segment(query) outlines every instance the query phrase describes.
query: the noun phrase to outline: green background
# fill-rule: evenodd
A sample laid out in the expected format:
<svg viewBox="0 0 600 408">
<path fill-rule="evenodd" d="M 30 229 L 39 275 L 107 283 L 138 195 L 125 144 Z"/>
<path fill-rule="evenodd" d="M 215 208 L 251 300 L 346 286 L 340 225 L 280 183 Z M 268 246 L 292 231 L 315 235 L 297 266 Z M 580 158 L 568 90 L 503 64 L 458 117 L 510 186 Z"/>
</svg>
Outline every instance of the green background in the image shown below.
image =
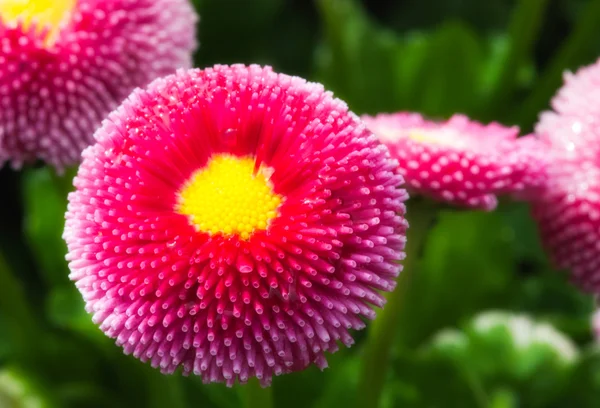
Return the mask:
<svg viewBox="0 0 600 408">
<path fill-rule="evenodd" d="M 203 0 L 195 2 L 201 16 L 196 66 L 203 67 L 219 63 L 255 63 L 272 65 L 276 70 L 322 82 L 359 114 L 406 110 L 418 111 L 439 119 L 460 111 L 482 121 L 497 120 L 529 132 L 561 83 L 563 71 L 594 62 L 600 54 L 600 0 L 380 0 Z M 397 326 L 398 337 L 384 391 L 381 407 L 600 407 L 600 352 L 596 352 L 590 323 L 594 300 L 569 284 L 568 275 L 553 269 L 544 253 L 526 205 L 502 201 L 497 211 L 490 213 L 444 210 L 429 235 Z M 0 407 L 29 407 L 25 394 L 50 407 L 243 407 L 240 388 L 201 384 L 200 378 L 162 375 L 123 353 L 92 324 L 72 283 L 67 279 L 66 248 L 61 238 L 66 199 L 73 170 L 62 178 L 40 165 L 16 172 L 4 167 L 0 172 L 0 269 L 13 271 L 14 280 L 3 279 L 0 300 Z M 368 330 L 356 334 L 357 345 L 329 357 L 330 368 L 323 372 L 314 368 L 276 378 L 273 388 L 275 407 L 355 407 L 361 347 Z M 536 321 L 550 323 L 578 348 L 578 359 L 566 362 L 559 349 L 533 341 L 531 348 L 518 348 L 509 329 L 479 333 L 471 320 L 480 313 L 489 309 L 526 314 Z M 458 347 L 437 344 L 437 333 L 448 328 L 467 342 Z"/>
</svg>

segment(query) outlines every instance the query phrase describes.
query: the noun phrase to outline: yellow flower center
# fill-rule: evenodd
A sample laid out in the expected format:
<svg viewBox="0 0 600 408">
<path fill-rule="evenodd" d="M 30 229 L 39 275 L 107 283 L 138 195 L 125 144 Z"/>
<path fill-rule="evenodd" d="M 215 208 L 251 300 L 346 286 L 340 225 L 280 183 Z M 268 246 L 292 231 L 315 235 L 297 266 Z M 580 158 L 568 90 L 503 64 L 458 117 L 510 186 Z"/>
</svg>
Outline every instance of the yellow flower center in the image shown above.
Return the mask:
<svg viewBox="0 0 600 408">
<path fill-rule="evenodd" d="M 255 162 L 253 158 L 247 157 L 236 157 L 228 155 L 216 155 L 211 158 L 206 166 L 194 173 L 190 179 L 179 192 L 179 199 L 175 210 L 179 213 L 188 216 L 191 222 L 198 230 L 212 235 L 219 233 L 228 236 L 238 235 L 241 239 L 246 240 L 257 230 L 265 230 L 278 213 L 278 207 L 284 199 L 279 195 L 275 194 L 269 181 L 263 171 L 254 172 Z"/>
<path fill-rule="evenodd" d="M 47 41 L 51 43 L 54 39 L 60 27 L 61 22 L 68 16 L 75 6 L 76 0 L 0 0 L 0 18 L 6 23 L 16 22 L 20 21 L 27 30 L 34 23 L 37 31 L 40 31 L 47 26 L 50 30 Z"/>
<path fill-rule="evenodd" d="M 450 129 L 439 129 L 433 130 L 417 128 L 407 130 L 407 137 L 410 139 L 419 143 L 434 144 L 447 147 L 452 147 L 461 149 L 467 147 L 465 141 L 459 137 L 459 134 Z"/>
<path fill-rule="evenodd" d="M 408 132 L 408 137 L 413 140 L 418 142 L 429 143 L 438 143 L 443 142 L 438 135 L 432 134 L 432 132 L 421 129 L 410 129 Z"/>
<path fill-rule="evenodd" d="M 465 149 L 469 148 L 472 142 L 457 130 L 447 126 L 442 126 L 430 128 L 416 126 L 414 127 L 397 127 L 393 125 L 383 124 L 374 124 L 370 126 L 371 131 L 384 143 L 393 145 L 395 143 L 402 140 L 410 140 L 420 144 L 433 145 L 457 149 Z"/>
</svg>

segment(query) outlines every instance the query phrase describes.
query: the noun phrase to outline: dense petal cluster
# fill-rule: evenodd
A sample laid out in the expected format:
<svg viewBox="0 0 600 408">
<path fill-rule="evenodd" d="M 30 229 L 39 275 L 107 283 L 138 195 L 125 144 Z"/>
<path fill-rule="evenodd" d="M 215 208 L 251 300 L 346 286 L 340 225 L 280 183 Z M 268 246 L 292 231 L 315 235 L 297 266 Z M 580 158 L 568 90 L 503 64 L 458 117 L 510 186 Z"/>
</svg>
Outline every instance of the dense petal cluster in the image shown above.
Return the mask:
<svg viewBox="0 0 600 408">
<path fill-rule="evenodd" d="M 563 87 L 558 91 L 552 101 L 553 111 L 548 111 L 541 114 L 540 120 L 535 129 L 540 138 L 550 144 L 556 152 L 569 159 L 580 160 L 584 159 L 597 161 L 600 155 L 600 59 L 594 64 L 583 67 L 574 74 L 569 72 L 565 74 Z"/>
<path fill-rule="evenodd" d="M 541 140 L 547 144 L 549 157 L 547 168 L 549 179 L 545 191 L 533 199 L 533 214 L 536 219 L 545 245 L 557 266 L 570 271 L 575 282 L 585 290 L 600 293 L 600 105 L 600 61 L 592 65 L 582 68 L 575 74 L 566 74 L 564 84 L 552 101 L 554 111 L 542 113 L 536 128 Z"/>
<path fill-rule="evenodd" d="M 586 290 L 600 292 L 600 168 L 589 161 L 578 162 L 561 159 L 555 155 L 553 161 L 548 167 L 549 180 L 546 189 L 532 203 L 533 213 L 545 245 L 557 267 L 569 270 L 575 282 Z"/>
<path fill-rule="evenodd" d="M 97 142 L 83 152 L 83 162 L 75 179 L 76 192 L 70 194 L 65 233 L 72 278 L 83 295 L 88 310 L 104 332 L 130 353 L 169 374 L 181 366 L 184 373 L 200 374 L 205 382 L 244 382 L 255 375 L 267 386 L 273 376 L 305 368 L 312 363 L 325 368 L 324 351 L 336 352 L 339 341 L 348 347 L 354 342 L 348 330 L 364 328 L 363 318 L 371 319 L 386 300 L 379 291 L 392 291 L 401 266 L 406 228 L 404 200 L 408 198 L 389 152 L 342 101 L 333 98 L 321 85 L 273 72 L 270 68 L 234 65 L 186 71 L 153 82 L 146 91 L 135 91 L 95 135 Z"/>
<path fill-rule="evenodd" d="M 519 129 L 515 127 L 506 127 L 496 123 L 485 125 L 470 120 L 462 115 L 456 115 L 444 122 L 430 121 L 415 113 L 396 113 L 362 117 L 367 125 L 388 147 L 400 164 L 400 172 L 404 177 L 410 191 L 455 205 L 488 210 L 494 209 L 497 204 L 497 195 L 509 193 L 520 196 L 528 195 L 542 186 L 546 178 L 544 158 L 539 149 L 540 142 L 531 136 L 518 138 Z"/>
<path fill-rule="evenodd" d="M 40 159 L 60 169 L 80 160 L 81 151 L 93 141 L 93 135 L 103 119 L 136 87 L 144 86 L 157 77 L 173 73 L 178 68 L 191 66 L 191 54 L 195 46 L 195 23 L 197 19 L 188 0 L 33 0 L 28 2 L 8 0 L 0 3 L 0 36 L 2 40 L 0 48 L 0 160 L 9 160 L 14 167 Z"/>
</svg>

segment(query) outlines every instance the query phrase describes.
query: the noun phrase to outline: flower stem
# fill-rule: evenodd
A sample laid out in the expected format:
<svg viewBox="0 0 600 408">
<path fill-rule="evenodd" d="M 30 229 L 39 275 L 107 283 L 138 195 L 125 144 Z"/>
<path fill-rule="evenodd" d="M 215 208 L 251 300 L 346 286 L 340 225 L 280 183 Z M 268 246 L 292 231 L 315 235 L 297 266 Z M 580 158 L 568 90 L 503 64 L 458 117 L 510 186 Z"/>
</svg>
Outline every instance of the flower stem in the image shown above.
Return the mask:
<svg viewBox="0 0 600 408">
<path fill-rule="evenodd" d="M 273 399 L 271 387 L 265 388 L 261 387 L 257 379 L 250 379 L 247 385 L 241 387 L 242 405 L 245 408 L 274 408 Z"/>
<path fill-rule="evenodd" d="M 73 183 L 73 179 L 77 173 L 78 167 L 71 167 L 65 171 L 60 173 L 52 169 L 48 169 L 49 174 L 52 182 L 56 190 L 62 197 L 66 201 L 69 193 L 74 190 Z"/>
<path fill-rule="evenodd" d="M 149 408 L 169 407 L 172 408 L 186 408 L 186 403 L 183 391 L 180 384 L 181 378 L 175 375 L 164 375 L 157 370 L 147 366 L 143 367 L 146 372 L 146 376 L 148 391 Z"/>
<path fill-rule="evenodd" d="M 40 340 L 38 323 L 26 300 L 23 290 L 18 280 L 13 274 L 2 253 L 0 253 L 0 311 L 3 315 L 9 328 L 9 332 L 13 345 L 18 353 L 22 353 L 28 355 L 37 349 L 36 342 Z"/>
<path fill-rule="evenodd" d="M 514 393 L 512 391 L 505 389 L 498 389 L 492 394 L 490 403 L 487 406 L 490 408 L 513 408 L 519 405 L 516 402 Z"/>
<path fill-rule="evenodd" d="M 364 348 L 362 358 L 362 366 L 359 381 L 357 407 L 377 408 L 379 403 L 385 380 L 392 347 L 396 336 L 399 317 L 405 301 L 407 291 L 418 260 L 419 254 L 431 223 L 436 215 L 436 210 L 423 201 L 410 202 L 407 214 L 407 218 L 410 224 L 407 234 L 406 257 L 403 270 L 399 276 L 397 288 L 387 296 L 387 302 L 371 326 Z"/>
</svg>

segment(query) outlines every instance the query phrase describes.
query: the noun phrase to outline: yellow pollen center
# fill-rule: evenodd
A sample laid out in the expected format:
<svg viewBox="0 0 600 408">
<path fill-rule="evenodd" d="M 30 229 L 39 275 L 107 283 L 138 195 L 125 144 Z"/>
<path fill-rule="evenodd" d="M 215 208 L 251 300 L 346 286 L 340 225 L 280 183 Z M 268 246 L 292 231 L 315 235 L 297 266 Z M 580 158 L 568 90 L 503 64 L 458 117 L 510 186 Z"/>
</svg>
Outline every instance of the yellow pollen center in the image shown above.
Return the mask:
<svg viewBox="0 0 600 408">
<path fill-rule="evenodd" d="M 53 41 L 63 19 L 68 16 L 75 6 L 76 0 L 0 0 L 0 18 L 6 23 L 21 21 L 26 30 L 35 22 L 37 32 L 40 31 L 45 27 L 49 27 L 50 31 L 47 40 L 48 43 Z"/>
<path fill-rule="evenodd" d="M 439 137 L 437 137 L 430 132 L 420 129 L 412 129 L 408 131 L 408 138 L 409 138 L 417 142 L 430 143 L 440 143 L 441 141 Z"/>
<path fill-rule="evenodd" d="M 256 230 L 265 230 L 278 213 L 278 208 L 283 199 L 280 195 L 274 193 L 272 187 L 262 171 L 254 172 L 255 163 L 254 159 L 247 157 L 240 158 L 227 155 L 216 155 L 211 158 L 206 166 L 194 173 L 190 179 L 179 192 L 179 198 L 176 211 L 189 217 L 191 223 L 199 230 L 211 234 L 221 233 L 227 236 L 237 235 L 246 241 Z"/>
<path fill-rule="evenodd" d="M 466 148 L 464 140 L 461 139 L 458 134 L 451 130 L 432 130 L 417 128 L 408 130 L 407 137 L 417 142 L 459 148 Z"/>
</svg>

